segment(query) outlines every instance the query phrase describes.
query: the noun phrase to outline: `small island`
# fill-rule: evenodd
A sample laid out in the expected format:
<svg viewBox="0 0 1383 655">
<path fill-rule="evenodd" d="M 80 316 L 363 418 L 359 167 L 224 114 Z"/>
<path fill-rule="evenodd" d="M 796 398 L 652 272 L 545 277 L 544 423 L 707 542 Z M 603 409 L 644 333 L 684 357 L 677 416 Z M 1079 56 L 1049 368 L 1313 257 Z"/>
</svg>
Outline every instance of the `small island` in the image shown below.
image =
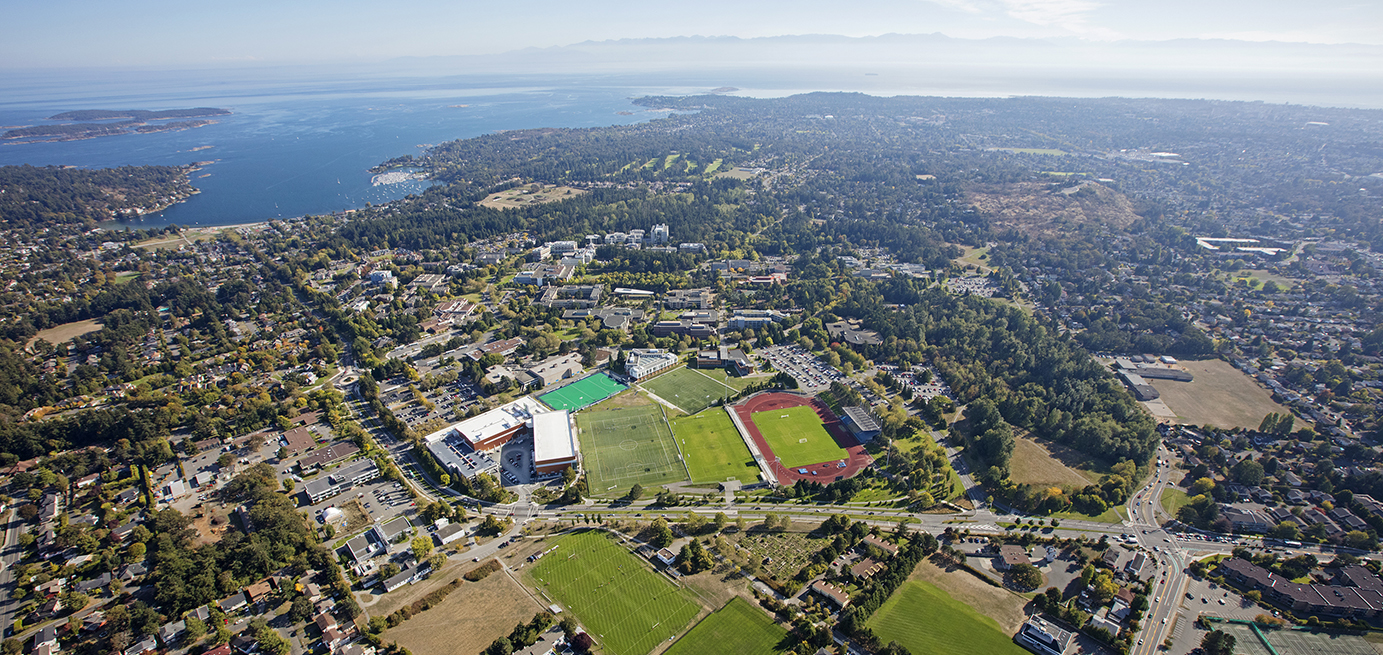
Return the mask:
<svg viewBox="0 0 1383 655">
<path fill-rule="evenodd" d="M 229 115 L 228 109 L 200 107 L 198 108 L 159 110 L 81 110 L 64 112 L 50 116 L 47 120 L 76 122 L 18 127 L 5 131 L 0 138 L 7 140 L 23 140 L 27 142 L 66 141 L 127 134 L 143 134 L 191 129 L 216 123 L 206 117 Z"/>
</svg>

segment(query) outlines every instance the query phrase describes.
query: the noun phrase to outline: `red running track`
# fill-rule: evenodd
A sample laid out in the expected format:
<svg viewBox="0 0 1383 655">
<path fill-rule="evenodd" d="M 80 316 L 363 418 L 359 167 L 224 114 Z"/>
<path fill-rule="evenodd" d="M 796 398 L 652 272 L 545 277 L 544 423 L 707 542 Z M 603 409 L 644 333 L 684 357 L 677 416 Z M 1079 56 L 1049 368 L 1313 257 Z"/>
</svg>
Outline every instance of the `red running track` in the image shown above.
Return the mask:
<svg viewBox="0 0 1383 655">
<path fill-rule="evenodd" d="M 873 462 L 863 447 L 843 425 L 825 403 L 815 398 L 780 392 L 768 392 L 755 395 L 731 407 L 746 428 L 781 485 L 790 485 L 801 479 L 807 479 L 824 484 L 853 477 Z M 827 431 L 850 454 L 845 468 L 839 468 L 839 459 L 790 469 L 778 463 L 776 456 L 751 418 L 753 413 L 794 407 L 811 406 L 822 421 Z M 807 469 L 807 474 L 799 473 L 796 469 Z"/>
</svg>

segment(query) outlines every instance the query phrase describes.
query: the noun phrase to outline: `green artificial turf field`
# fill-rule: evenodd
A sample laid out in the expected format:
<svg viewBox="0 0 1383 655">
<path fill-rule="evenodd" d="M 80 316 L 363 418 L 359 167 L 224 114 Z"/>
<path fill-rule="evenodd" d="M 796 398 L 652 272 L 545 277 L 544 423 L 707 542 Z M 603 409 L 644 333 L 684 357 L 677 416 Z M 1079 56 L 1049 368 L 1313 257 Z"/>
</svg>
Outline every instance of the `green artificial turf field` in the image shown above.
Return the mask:
<svg viewBox="0 0 1383 655">
<path fill-rule="evenodd" d="M 787 631 L 776 625 L 771 618 L 742 598 L 736 595 L 724 607 L 705 618 L 668 649 L 663 655 L 703 655 L 709 653 L 732 653 L 736 655 L 770 655 L 784 651 L 777 647 L 787 635 Z"/>
<path fill-rule="evenodd" d="M 838 444 L 826 430 L 811 406 L 800 406 L 791 408 L 752 413 L 751 419 L 760 431 L 766 442 L 785 467 L 791 468 L 850 458 L 848 452 Z"/>
<path fill-rule="evenodd" d="M 760 472 L 742 438 L 725 411 L 718 409 L 672 420 L 673 433 L 685 455 L 685 461 L 693 482 L 720 482 L 730 479 L 739 480 L 749 484 L 758 480 Z"/>
<path fill-rule="evenodd" d="M 693 369 L 683 367 L 658 376 L 640 385 L 660 398 L 675 405 L 689 414 L 695 414 L 706 408 L 714 401 L 737 391 Z"/>
<path fill-rule="evenodd" d="M 598 373 L 551 392 L 539 396 L 539 400 L 556 410 L 565 409 L 575 411 L 597 403 L 628 388 L 603 373 Z"/>
<path fill-rule="evenodd" d="M 603 532 L 592 530 L 563 536 L 531 569 L 530 578 L 548 595 L 574 613 L 605 652 L 614 655 L 642 655 L 680 631 L 699 613 L 700 607 L 686 592 L 651 570 L 641 558 L 631 553 Z"/>
<path fill-rule="evenodd" d="M 950 653 L 958 655 L 1026 655 L 1027 651 L 1013 642 L 1011 636 L 1005 633 L 994 619 L 982 615 L 969 606 L 956 600 L 936 586 L 925 582 L 909 581 L 891 596 L 866 623 L 884 643 L 895 641 L 915 653 Z"/>
<path fill-rule="evenodd" d="M 623 493 L 636 483 L 648 487 L 686 479 L 686 470 L 679 458 L 678 451 L 659 406 L 648 406 L 584 412 L 576 414 L 590 495 L 597 496 Z"/>
</svg>

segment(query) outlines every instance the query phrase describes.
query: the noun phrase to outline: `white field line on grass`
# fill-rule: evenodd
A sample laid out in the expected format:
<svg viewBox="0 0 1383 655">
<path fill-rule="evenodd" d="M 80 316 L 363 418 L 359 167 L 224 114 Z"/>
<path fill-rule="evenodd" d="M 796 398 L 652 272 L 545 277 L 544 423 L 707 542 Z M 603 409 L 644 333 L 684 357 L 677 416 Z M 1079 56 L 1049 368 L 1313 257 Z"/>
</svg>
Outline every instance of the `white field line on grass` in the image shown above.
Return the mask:
<svg viewBox="0 0 1383 655">
<path fill-rule="evenodd" d="M 733 387 L 707 375 L 698 370 L 688 368 L 687 370 L 695 373 L 719 385 L 724 387 L 734 393 L 739 393 L 739 391 Z"/>
<path fill-rule="evenodd" d="M 639 562 L 638 566 L 642 566 L 642 557 L 617 546 L 596 566 L 587 567 L 581 572 L 570 578 L 568 584 L 558 587 L 565 591 L 575 590 L 572 594 L 579 598 L 585 597 L 590 598 L 579 611 L 597 615 L 615 625 L 613 632 L 625 632 L 624 625 L 634 617 L 630 615 L 610 620 L 608 612 L 596 609 L 602 605 L 598 597 L 591 597 L 579 591 L 583 589 L 592 590 L 610 586 L 608 591 L 602 592 L 600 596 L 618 593 L 640 576 L 614 576 L 604 583 L 597 585 L 597 580 L 586 580 L 613 560 L 631 553 Z M 645 637 L 634 640 L 642 644 L 642 640 L 653 635 L 652 627 L 646 628 L 637 626 L 628 631 L 633 634 L 644 633 Z M 670 607 L 655 623 L 653 628 L 667 621 L 675 612 L 676 607 Z M 643 592 L 645 587 L 641 585 L 638 592 L 639 597 L 647 597 L 652 594 Z M 558 564 L 559 568 L 575 567 L 577 564 L 569 564 L 565 561 Z M 589 557 L 597 552 L 596 546 L 583 553 Z M 651 644 L 637 652 L 646 652 L 652 648 Z M 677 594 L 675 589 L 670 593 Z M 605 647 L 610 648 L 607 641 Z M 662 637 L 656 639 L 661 642 Z"/>
</svg>

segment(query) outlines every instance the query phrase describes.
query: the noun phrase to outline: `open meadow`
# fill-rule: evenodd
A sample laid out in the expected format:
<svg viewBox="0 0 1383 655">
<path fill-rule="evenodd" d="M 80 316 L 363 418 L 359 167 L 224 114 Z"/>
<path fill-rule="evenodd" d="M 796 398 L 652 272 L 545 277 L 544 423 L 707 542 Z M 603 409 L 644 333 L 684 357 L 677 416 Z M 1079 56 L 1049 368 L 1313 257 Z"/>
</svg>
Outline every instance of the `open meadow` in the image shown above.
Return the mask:
<svg viewBox="0 0 1383 655">
<path fill-rule="evenodd" d="M 58 345 L 65 343 L 73 338 L 101 330 L 103 326 L 99 319 L 88 319 L 55 326 L 39 331 L 29 341 L 27 345 L 31 345 L 41 338 L 51 344 Z"/>
<path fill-rule="evenodd" d="M 488 576 L 478 582 L 464 582 L 435 607 L 416 615 L 385 633 L 386 640 L 396 642 L 415 655 L 451 655 L 455 653 L 479 653 L 498 637 L 508 635 L 515 624 L 529 621 L 535 613 L 546 608 L 536 602 L 508 575 L 497 573 Z M 450 580 L 459 575 L 459 571 L 453 571 Z M 378 608 L 369 608 L 374 613 Z"/>
<path fill-rule="evenodd" d="M 1195 376 L 1192 382 L 1152 379 L 1147 380 L 1161 395 L 1161 399 L 1177 416 L 1177 422 L 1184 424 L 1209 425 L 1225 428 L 1238 427 L 1256 429 L 1266 414 L 1287 411 L 1284 407 L 1273 401 L 1269 392 L 1258 385 L 1255 381 L 1224 361 L 1215 359 L 1199 361 L 1181 361 L 1180 365 Z"/>
<path fill-rule="evenodd" d="M 590 493 L 595 496 L 622 493 L 635 483 L 648 487 L 687 479 L 686 470 L 679 458 L 678 451 L 659 405 L 580 412 L 576 415 Z"/>
<path fill-rule="evenodd" d="M 604 652 L 613 655 L 643 655 L 678 633 L 700 613 L 702 608 L 687 592 L 652 570 L 642 558 L 630 552 L 603 531 L 592 530 L 569 534 L 558 539 L 543 558 L 529 570 L 528 576 L 539 590 L 577 616 Z"/>
<path fill-rule="evenodd" d="M 759 478 L 759 470 L 743 439 L 724 410 L 716 410 L 678 418 L 671 421 L 674 437 L 680 444 L 685 457 L 685 462 L 693 482 L 719 482 L 731 479 L 752 483 Z"/>
<path fill-rule="evenodd" d="M 693 369 L 683 367 L 658 376 L 640 385 L 663 400 L 673 404 L 688 414 L 695 414 L 706 408 L 713 402 L 737 391 Z"/>
<path fill-rule="evenodd" d="M 786 630 L 776 624 L 766 613 L 740 597 L 734 597 L 723 607 L 705 618 L 667 650 L 663 655 L 701 655 L 709 653 L 733 653 L 737 655 L 770 655 L 784 651 L 780 646 L 787 635 Z"/>
<path fill-rule="evenodd" d="M 1025 655 L 1027 651 L 1013 642 L 1011 636 L 992 618 L 983 615 L 968 605 L 954 598 L 931 583 L 911 580 L 897 590 L 866 623 L 885 644 L 894 640 L 914 653 L 946 653 L 956 655 Z"/>
<path fill-rule="evenodd" d="M 1092 483 L 1085 475 L 1056 458 L 1046 446 L 1029 437 L 1020 437 L 1015 439 L 1015 445 L 1010 466 L 1010 477 L 1016 484 L 1031 484 L 1044 487 L 1070 485 L 1078 488 Z"/>
<path fill-rule="evenodd" d="M 805 405 L 753 413 L 751 418 L 776 457 L 780 458 L 784 467 L 791 468 L 850 458 L 849 453 L 827 432 L 813 407 Z"/>
<path fill-rule="evenodd" d="M 478 204 L 482 206 L 494 209 L 507 209 L 558 201 L 575 197 L 585 193 L 584 190 L 561 186 L 551 186 L 535 184 L 531 184 L 490 194 Z"/>
</svg>

